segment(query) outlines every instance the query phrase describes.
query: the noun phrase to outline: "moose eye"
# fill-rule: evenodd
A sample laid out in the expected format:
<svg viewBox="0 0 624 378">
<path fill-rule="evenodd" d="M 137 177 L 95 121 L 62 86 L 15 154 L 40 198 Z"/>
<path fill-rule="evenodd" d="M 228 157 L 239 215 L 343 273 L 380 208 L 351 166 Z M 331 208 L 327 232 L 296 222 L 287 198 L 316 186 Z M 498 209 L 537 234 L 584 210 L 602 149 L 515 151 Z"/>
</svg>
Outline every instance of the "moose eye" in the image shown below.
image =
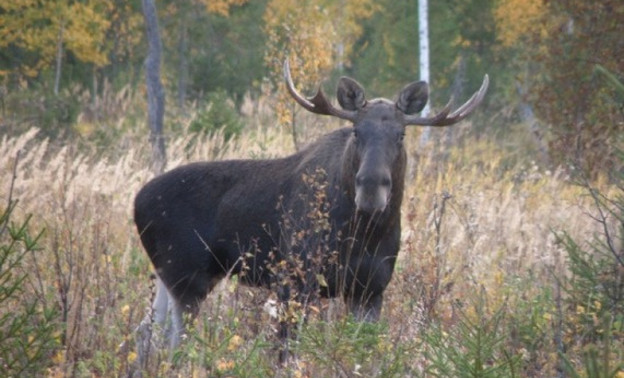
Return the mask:
<svg viewBox="0 0 624 378">
<path fill-rule="evenodd" d="M 353 136 L 356 140 L 358 137 L 358 131 L 355 129 L 353 129 L 352 134 L 353 132 Z"/>
<path fill-rule="evenodd" d="M 403 142 L 405 135 L 405 133 L 401 133 L 399 136 L 398 140 L 399 142 Z"/>
</svg>

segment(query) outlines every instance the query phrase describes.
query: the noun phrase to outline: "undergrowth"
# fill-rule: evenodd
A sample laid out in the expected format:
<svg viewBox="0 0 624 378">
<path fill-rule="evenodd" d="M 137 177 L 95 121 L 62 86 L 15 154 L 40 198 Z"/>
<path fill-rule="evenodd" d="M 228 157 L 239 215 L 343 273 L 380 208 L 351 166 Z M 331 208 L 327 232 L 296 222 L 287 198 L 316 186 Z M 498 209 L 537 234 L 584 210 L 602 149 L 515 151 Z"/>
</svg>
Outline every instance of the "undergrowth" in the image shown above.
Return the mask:
<svg viewBox="0 0 624 378">
<path fill-rule="evenodd" d="M 386 292 L 380 324 L 353 323 L 340 300 L 321 300 L 317 313 L 298 330 L 290 347 L 293 356 L 283 368 L 277 362 L 276 322 L 271 315 L 271 293 L 242 285 L 235 278 L 222 282 L 207 299 L 194 326 L 172 359 L 164 355 L 156 356 L 145 372 L 147 376 L 472 376 L 586 376 L 621 377 L 624 345 L 622 331 L 622 184 L 601 178 L 581 186 L 574 183 L 568 169 L 545 169 L 527 160 L 509 161 L 500 145 L 486 140 L 474 140 L 450 149 L 442 159 L 432 151 L 423 151 L 408 173 L 404 203 L 402 246 L 393 278 Z M 0 141 L 0 168 L 13 184 L 0 186 L 0 202 L 11 204 L 4 211 L 1 238 L 4 258 L 0 277 L 11 277 L 2 283 L 0 330 L 12 340 L 38 346 L 18 355 L 33 358 L 18 363 L 34 375 L 65 376 L 123 376 L 135 370 L 134 331 L 149 308 L 151 268 L 132 221 L 132 202 L 136 191 L 151 177 L 147 161 L 150 152 L 147 138 L 136 130 L 116 129 L 111 151 L 83 148 L 85 141 L 68 140 L 63 146 L 39 137 L 37 128 Z M 192 118 L 180 119 L 179 134 L 168 136 L 169 168 L 191 161 L 249 157 L 254 158 L 285 156 L 294 151 L 289 133 L 249 120 L 247 128 L 226 143 L 223 134 L 195 134 L 188 131 Z M 8 363 L 17 347 L 3 340 L 0 368 L 10 376 L 21 372 Z M 26 318 L 17 338 L 8 323 Z M 405 144 L 416 146 L 418 136 L 412 132 Z M 6 300 L 22 311 L 7 312 Z"/>
</svg>

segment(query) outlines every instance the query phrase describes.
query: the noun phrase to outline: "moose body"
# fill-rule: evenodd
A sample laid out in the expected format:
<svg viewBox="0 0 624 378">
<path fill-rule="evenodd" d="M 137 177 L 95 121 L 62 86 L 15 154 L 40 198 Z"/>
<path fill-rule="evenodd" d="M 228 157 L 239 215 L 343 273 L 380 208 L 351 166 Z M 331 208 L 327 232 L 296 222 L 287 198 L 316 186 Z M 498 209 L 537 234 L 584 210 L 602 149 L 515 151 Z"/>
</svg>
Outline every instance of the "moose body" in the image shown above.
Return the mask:
<svg viewBox="0 0 624 378">
<path fill-rule="evenodd" d="M 353 122 L 352 126 L 331 132 L 291 156 L 268 160 L 238 160 L 194 163 L 176 168 L 152 180 L 143 187 L 135 199 L 135 221 L 143 244 L 155 268 L 158 279 L 158 292 L 153 306 L 156 323 L 163 323 L 169 308 L 172 313 L 171 347 L 177 345 L 182 328 L 182 313 L 196 314 L 201 302 L 215 285 L 228 274 L 239 274 L 242 282 L 276 289 L 281 300 L 286 301 L 291 290 L 302 298 L 316 293 L 326 297 L 342 296 L 356 319 L 374 321 L 380 316 L 384 291 L 391 279 L 400 245 L 401 225 L 400 209 L 403 195 L 406 157 L 403 141 L 405 126 L 414 124 L 443 126 L 455 123 L 469 114 L 482 99 L 487 87 L 487 75 L 480 90 L 468 102 L 450 114 L 450 105 L 432 118 L 415 117 L 428 101 L 427 83 L 417 81 L 405 87 L 395 102 L 384 99 L 365 100 L 363 88 L 352 79 L 341 78 L 337 96 L 342 109 L 334 108 L 320 90 L 312 100 L 303 97 L 294 89 L 287 62 L 284 68 L 288 89 L 296 101 L 306 109 L 315 113 L 335 116 Z M 285 261 L 299 270 L 292 280 L 285 280 L 275 267 Z"/>
<path fill-rule="evenodd" d="M 245 268 L 241 280 L 251 285 L 274 286 L 276 278 L 266 264 L 284 259 L 286 254 L 306 255 L 303 246 L 322 247 L 310 238 L 327 240 L 329 245 L 322 245 L 323 250 L 336 252 L 343 259 L 333 267 L 325 267 L 323 274 L 327 284 L 321 288 L 320 295 L 331 297 L 349 293 L 355 299 L 354 309 L 363 304 L 365 308 L 360 317 L 377 318 L 383 290 L 390 279 L 399 247 L 400 229 L 400 213 L 405 165 L 405 152 L 397 156 L 396 176 L 387 209 L 377 215 L 357 214 L 354 199 L 353 162 L 345 158 L 345 150 L 352 148 L 352 130 L 345 128 L 328 134 L 298 153 L 285 158 L 272 160 L 243 160 L 193 163 L 173 170 L 153 180 L 144 187 L 137 197 L 135 219 L 141 233 L 141 239 L 156 269 L 156 273 L 182 308 L 193 312 L 214 285 L 226 274 L 238 274 Z M 317 178 L 322 174 L 327 192 L 323 197 L 328 199 L 325 206 L 330 226 L 320 232 L 330 235 L 303 236 L 304 240 L 290 241 L 290 233 L 313 225 L 305 212 L 315 210 L 309 204 L 315 200 L 316 192 L 303 177 Z M 353 286 L 355 277 L 342 280 L 337 274 L 339 270 L 361 276 L 356 280 L 362 284 Z M 368 302 L 377 303 L 372 309 Z M 354 265 L 342 270 L 341 266 Z"/>
</svg>

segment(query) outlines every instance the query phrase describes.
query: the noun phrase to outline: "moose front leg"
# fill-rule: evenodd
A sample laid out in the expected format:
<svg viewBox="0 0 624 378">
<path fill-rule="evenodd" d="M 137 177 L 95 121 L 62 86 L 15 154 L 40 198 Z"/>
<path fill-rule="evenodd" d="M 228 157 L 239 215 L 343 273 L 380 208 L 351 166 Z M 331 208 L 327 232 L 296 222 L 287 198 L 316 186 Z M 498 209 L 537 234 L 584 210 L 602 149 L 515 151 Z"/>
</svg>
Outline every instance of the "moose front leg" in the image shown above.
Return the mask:
<svg viewBox="0 0 624 378">
<path fill-rule="evenodd" d="M 391 279 L 394 261 L 392 259 L 368 255 L 356 258 L 351 260 L 345 278 L 345 290 L 343 294 L 350 313 L 359 321 L 375 322 L 379 320 L 383 301 L 383 293 Z"/>
<path fill-rule="evenodd" d="M 383 298 L 382 293 L 369 298 L 356 297 L 347 299 L 347 304 L 350 312 L 357 321 L 373 322 L 377 322 L 380 317 Z"/>
</svg>

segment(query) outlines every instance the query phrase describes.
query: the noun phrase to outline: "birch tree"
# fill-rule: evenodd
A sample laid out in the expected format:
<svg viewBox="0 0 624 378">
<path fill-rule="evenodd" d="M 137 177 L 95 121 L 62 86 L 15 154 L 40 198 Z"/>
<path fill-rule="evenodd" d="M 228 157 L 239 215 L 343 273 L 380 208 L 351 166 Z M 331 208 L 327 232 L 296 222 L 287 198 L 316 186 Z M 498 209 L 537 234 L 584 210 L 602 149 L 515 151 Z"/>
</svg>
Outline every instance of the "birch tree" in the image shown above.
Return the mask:
<svg viewBox="0 0 624 378">
<path fill-rule="evenodd" d="M 419 0 L 418 14 L 419 26 L 419 54 L 420 80 L 430 83 L 429 64 L 429 38 L 428 15 L 428 0 Z M 422 132 L 420 142 L 421 147 L 425 145 L 430 140 L 431 127 L 427 125 Z M 430 110 L 429 101 L 422 112 L 422 116 L 427 116 Z"/>
</svg>

